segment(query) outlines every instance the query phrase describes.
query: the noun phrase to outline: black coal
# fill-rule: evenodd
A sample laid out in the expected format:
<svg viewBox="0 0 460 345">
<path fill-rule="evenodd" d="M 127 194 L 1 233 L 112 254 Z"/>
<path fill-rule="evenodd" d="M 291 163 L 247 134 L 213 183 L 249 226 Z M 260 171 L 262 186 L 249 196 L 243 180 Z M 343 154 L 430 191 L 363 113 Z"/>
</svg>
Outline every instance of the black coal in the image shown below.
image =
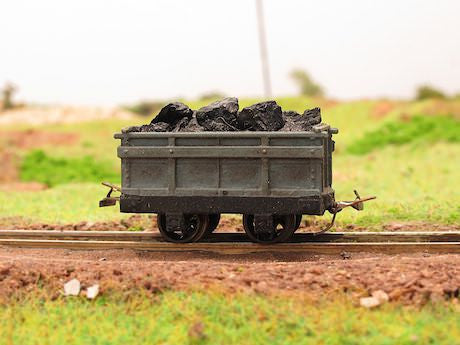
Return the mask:
<svg viewBox="0 0 460 345">
<path fill-rule="evenodd" d="M 241 129 L 255 131 L 275 131 L 279 130 L 283 127 L 285 122 L 282 115 L 282 108 L 274 101 L 268 101 L 255 104 L 245 108 L 237 114 L 238 123 Z"/>
<path fill-rule="evenodd" d="M 313 126 L 321 123 L 321 117 L 320 108 L 315 108 L 304 111 L 303 115 L 296 112 L 292 111 L 283 112 L 283 117 L 285 121 L 284 127 L 280 131 L 307 131 L 311 130 Z"/>
<path fill-rule="evenodd" d="M 205 128 L 206 131 L 233 131 L 238 130 L 236 117 L 239 109 L 238 98 L 230 97 L 215 102 L 196 111 L 196 119 L 199 125 Z"/>
<path fill-rule="evenodd" d="M 274 101 L 269 101 L 257 103 L 248 107 L 244 108 L 239 112 L 238 98 L 228 97 L 210 104 L 195 111 L 191 110 L 188 106 L 182 103 L 178 102 L 171 103 L 165 106 L 155 118 L 147 125 L 129 127 L 124 131 L 129 132 L 189 132 L 212 131 L 307 131 L 311 130 L 313 126 L 321 123 L 321 115 L 320 108 L 314 108 L 309 110 L 305 110 L 302 115 L 294 111 L 282 111 L 281 107 Z"/>
</svg>

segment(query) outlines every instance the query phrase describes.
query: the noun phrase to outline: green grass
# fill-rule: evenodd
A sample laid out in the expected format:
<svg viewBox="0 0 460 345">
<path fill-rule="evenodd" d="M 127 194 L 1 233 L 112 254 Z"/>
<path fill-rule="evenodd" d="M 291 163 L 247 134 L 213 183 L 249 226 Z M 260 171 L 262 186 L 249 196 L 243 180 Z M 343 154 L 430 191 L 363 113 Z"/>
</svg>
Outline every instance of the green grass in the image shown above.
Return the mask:
<svg viewBox="0 0 460 345">
<path fill-rule="evenodd" d="M 64 223 L 86 221 L 92 222 L 97 221 L 117 220 L 128 217 L 128 215 L 119 213 L 119 207 L 110 207 L 98 208 L 98 202 L 108 193 L 108 188 L 103 186 L 99 183 L 74 183 L 70 184 L 59 185 L 50 189 L 38 192 L 26 192 L 16 191 L 10 192 L 0 192 L 0 218 L 6 218 L 10 217 L 15 218 L 20 217 L 29 222 Z"/>
<path fill-rule="evenodd" d="M 22 181 L 33 181 L 42 183 L 48 186 L 54 186 L 61 184 L 80 182 L 95 182 L 108 181 L 119 182 L 121 179 L 120 174 L 115 171 L 109 162 L 97 162 L 92 156 L 86 156 L 79 158 L 49 157 L 43 150 L 34 150 L 27 154 L 23 159 L 20 168 L 20 177 Z"/>
<path fill-rule="evenodd" d="M 339 298 L 327 301 L 313 302 L 292 297 L 269 297 L 242 294 L 226 295 L 217 292 L 205 293 L 166 292 L 153 297 L 148 297 L 141 294 L 121 299 L 100 297 L 91 303 L 80 298 L 59 299 L 55 301 L 41 301 L 37 298 L 32 298 L 0 307 L 0 344 L 226 344 L 374 344 L 399 344 L 460 344 L 460 319 L 454 305 L 426 306 L 420 310 L 387 304 L 380 309 L 372 311 L 353 306 L 348 300 Z"/>
<path fill-rule="evenodd" d="M 456 142 L 460 142 L 460 122 L 451 117 L 443 116 L 416 116 L 404 121 L 400 120 L 386 123 L 376 130 L 366 133 L 363 137 L 347 147 L 348 153 L 364 155 L 377 149 L 381 149 L 389 145 L 401 145 L 414 142 L 422 144 L 431 144 L 438 141 Z"/>
<path fill-rule="evenodd" d="M 322 112 L 323 120 L 340 130 L 339 134 L 334 136 L 336 147 L 333 160 L 334 179 L 333 184 L 337 200 L 353 199 L 353 189 L 357 189 L 363 195 L 376 195 L 378 199 L 367 204 L 363 213 L 348 209 L 338 215 L 338 224 L 354 223 L 378 230 L 387 222 L 421 221 L 429 223 L 460 224 L 460 190 L 456 187 L 460 178 L 460 161 L 458 135 L 459 113 L 454 112 L 460 108 L 460 102 L 446 101 L 441 103 L 428 100 L 417 102 L 394 102 L 393 108 L 383 117 L 376 117 L 375 109 L 379 102 L 367 100 L 333 104 L 328 104 L 323 100 L 300 97 L 285 97 L 277 100 L 283 108 L 299 111 L 325 103 Z M 107 191 L 98 182 L 107 179 L 115 183 L 119 183 L 120 163 L 115 151 L 120 141 L 113 139 L 113 133 L 124 127 L 149 122 L 149 117 L 137 117 L 131 120 L 109 120 L 72 124 L 41 126 L 33 128 L 66 133 L 76 133 L 79 137 L 78 144 L 71 146 L 43 146 L 45 166 L 38 162 L 28 165 L 28 180 L 39 180 L 56 187 L 40 192 L 0 192 L 0 217 L 24 217 L 32 221 L 56 222 L 70 222 L 118 219 L 126 216 L 119 214 L 117 207 L 97 208 L 97 202 Z M 97 177 L 85 171 L 84 156 L 94 157 L 89 165 L 97 168 L 98 174 L 100 163 L 107 168 L 105 176 Z M 436 120 L 440 119 L 439 126 L 432 124 L 432 117 L 419 117 L 407 122 L 399 122 L 403 113 L 407 120 L 423 112 L 441 114 L 452 113 L 454 117 L 435 116 Z M 353 146 L 362 146 L 366 150 L 358 155 L 349 152 Z M 85 183 L 75 182 L 57 185 L 53 180 L 67 182 L 75 178 L 89 182 Z M 254 99 L 242 99 L 239 105 L 243 107 L 258 101 Z M 195 109 L 209 102 L 186 102 Z M 58 158 L 65 158 L 64 168 L 55 164 Z M 28 160 L 29 151 L 19 151 L 19 156 Z M 446 132 L 456 139 L 447 142 Z M 439 135 L 446 140 L 438 141 Z M 31 126 L 25 126 L 21 129 L 27 130 Z M 423 137 L 413 134 L 425 133 Z M 394 145 L 395 140 L 401 144 Z"/>
<path fill-rule="evenodd" d="M 336 190 L 336 196 L 338 200 L 354 199 L 353 189 L 358 189 L 362 195 L 376 195 L 379 199 L 367 203 L 364 211 L 360 212 L 348 209 L 340 213 L 337 219 L 339 224 L 356 224 L 379 230 L 387 222 L 421 221 L 431 223 L 460 224 L 460 189 L 451 187 L 457 185 L 460 175 L 460 158 L 458 154 L 459 146 L 453 143 L 437 143 L 423 149 L 411 144 L 399 147 L 390 146 L 371 154 L 360 156 L 339 153 L 334 156 L 334 179 L 333 186 Z M 33 192 L 0 192 L 0 217 L 24 217 L 31 221 L 56 222 L 100 221 L 112 219 L 119 219 L 126 216 L 119 213 L 118 207 L 98 208 L 98 200 L 105 196 L 107 189 L 98 183 L 71 183 L 54 187 L 45 191 Z"/>
<path fill-rule="evenodd" d="M 460 224 L 460 190 L 456 188 L 460 175 L 460 167 L 459 144 L 439 142 L 422 148 L 415 143 L 399 147 L 389 146 L 381 150 L 362 156 L 357 156 L 346 154 L 337 154 L 333 160 L 334 179 L 333 186 L 336 191 L 336 199 L 341 200 L 353 199 L 352 189 L 359 190 L 362 196 L 371 195 L 376 195 L 377 199 L 366 204 L 364 211 L 345 210 L 337 216 L 339 223 L 346 224 L 354 223 L 378 229 L 384 224 L 390 222 L 419 221 L 430 223 Z"/>
</svg>

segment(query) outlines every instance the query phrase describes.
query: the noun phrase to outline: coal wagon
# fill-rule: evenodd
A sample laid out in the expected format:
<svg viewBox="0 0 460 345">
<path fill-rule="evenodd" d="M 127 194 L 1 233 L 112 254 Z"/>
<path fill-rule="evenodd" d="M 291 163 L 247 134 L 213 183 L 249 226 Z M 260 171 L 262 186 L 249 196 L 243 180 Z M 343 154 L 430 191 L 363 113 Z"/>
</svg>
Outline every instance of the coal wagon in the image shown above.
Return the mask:
<svg viewBox="0 0 460 345">
<path fill-rule="evenodd" d="M 252 241 L 263 243 L 285 242 L 299 227 L 302 215 L 323 215 L 326 210 L 334 214 L 346 206 L 362 207 L 362 200 L 346 203 L 336 203 L 332 186 L 332 154 L 334 150 L 333 136 L 338 130 L 322 123 L 307 132 L 252 132 L 248 131 L 228 132 L 170 132 L 166 133 L 150 132 L 133 132 L 123 131 L 113 136 L 122 141 L 118 149 L 118 156 L 121 160 L 122 181 L 120 198 L 111 197 L 111 192 L 100 202 L 100 206 L 112 205 L 119 200 L 121 213 L 156 213 L 158 217 L 158 229 L 166 240 L 176 242 L 192 242 L 199 241 L 215 230 L 223 213 L 242 214 L 244 230 Z"/>
</svg>

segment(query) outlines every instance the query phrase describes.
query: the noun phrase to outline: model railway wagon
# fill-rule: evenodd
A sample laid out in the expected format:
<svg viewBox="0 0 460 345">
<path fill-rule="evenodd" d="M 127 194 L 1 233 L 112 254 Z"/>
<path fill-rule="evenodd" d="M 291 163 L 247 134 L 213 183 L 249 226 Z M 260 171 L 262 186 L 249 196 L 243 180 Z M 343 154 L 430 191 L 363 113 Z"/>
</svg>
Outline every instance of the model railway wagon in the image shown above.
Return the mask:
<svg viewBox="0 0 460 345">
<path fill-rule="evenodd" d="M 101 201 L 100 206 L 112 205 L 119 199 L 121 213 L 158 213 L 158 227 L 165 240 L 176 242 L 197 242 L 216 229 L 222 213 L 243 214 L 243 227 L 252 241 L 263 243 L 285 242 L 299 227 L 302 215 L 323 215 L 326 210 L 334 214 L 345 206 L 352 206 L 358 209 L 362 207 L 362 200 L 348 203 L 336 203 L 332 186 L 332 154 L 335 146 L 331 136 L 339 131 L 321 123 L 309 132 L 204 132 L 191 133 L 125 132 L 117 133 L 114 137 L 121 140 L 117 156 L 121 158 L 122 182 L 120 198 L 110 197 L 112 189 L 106 198 Z"/>
</svg>

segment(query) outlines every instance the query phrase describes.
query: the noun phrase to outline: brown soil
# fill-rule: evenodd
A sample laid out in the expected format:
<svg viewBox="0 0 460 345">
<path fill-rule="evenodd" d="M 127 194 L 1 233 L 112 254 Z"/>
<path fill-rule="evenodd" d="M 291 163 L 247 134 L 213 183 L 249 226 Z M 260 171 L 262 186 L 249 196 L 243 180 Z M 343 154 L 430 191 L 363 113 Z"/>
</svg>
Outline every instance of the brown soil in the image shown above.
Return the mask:
<svg viewBox="0 0 460 345">
<path fill-rule="evenodd" d="M 11 191 L 22 192 L 40 191 L 44 190 L 48 188 L 48 186 L 42 183 L 36 182 L 12 182 L 8 183 L 0 183 L 0 191 L 11 192 Z"/>
<path fill-rule="evenodd" d="M 396 107 L 396 103 L 391 101 L 380 101 L 374 105 L 372 110 L 371 111 L 373 117 L 377 119 L 379 119 L 383 118 L 389 113 Z"/>
<path fill-rule="evenodd" d="M 0 218 L 0 229 L 21 230 L 49 230 L 110 231 L 137 230 L 140 231 L 157 231 L 156 215 L 133 215 L 127 218 L 117 221 L 94 222 L 84 221 L 64 224 L 60 223 L 33 223 L 24 218 L 18 217 Z M 412 222 L 396 223 L 392 222 L 381 226 L 384 231 L 460 231 L 460 224 L 453 224 L 449 225 L 428 223 L 424 222 Z M 216 232 L 244 232 L 241 216 L 231 217 L 223 216 L 217 229 Z M 324 228 L 329 223 L 326 220 L 313 217 L 304 217 L 300 227 L 296 232 L 316 232 Z M 348 231 L 370 231 L 365 226 L 361 226 L 354 224 L 349 224 L 341 225 L 339 224 L 334 226 L 333 231 L 345 232 Z M 39 184 L 35 188 L 40 188 Z M 34 187 L 30 184 L 29 188 Z"/>
<path fill-rule="evenodd" d="M 87 221 L 83 221 L 76 223 L 58 224 L 60 223 L 32 223 L 21 217 L 16 217 L 0 218 L 0 229 L 19 230 L 56 230 L 60 231 L 64 230 L 87 231 L 120 231 L 127 230 L 150 231 L 157 231 L 157 226 L 156 215 L 133 215 L 127 218 L 117 221 L 91 222 Z M 241 217 L 222 217 L 218 229 L 215 231 L 230 232 L 244 232 L 241 222 Z"/>
<path fill-rule="evenodd" d="M 18 164 L 18 160 L 17 155 L 10 151 L 11 150 L 3 149 L 0 144 L 0 159 L 2 168 L 1 169 L 0 180 L 0 184 L 4 184 L 19 180 Z"/>
<path fill-rule="evenodd" d="M 48 145 L 57 145 L 61 146 L 66 145 L 72 145 L 77 143 L 79 136 L 75 133 L 64 133 L 44 131 L 35 129 L 31 129 L 24 131 L 0 131 L 0 136 L 2 144 L 6 147 L 13 147 L 23 149 L 27 149 L 40 147 Z"/>
<path fill-rule="evenodd" d="M 460 119 L 460 101 L 455 102 L 442 100 L 432 100 L 429 104 L 425 106 L 421 113 L 424 114 L 436 116 L 442 115 L 447 116 L 453 116 L 458 119 Z"/>
<path fill-rule="evenodd" d="M 392 222 L 383 225 L 383 230 L 392 232 L 403 231 L 456 231 L 460 230 L 460 224 L 453 224 L 449 225 L 441 224 L 433 224 L 425 222 L 419 221 L 413 221 L 411 222 L 406 222 L 402 223 Z"/>
<path fill-rule="evenodd" d="M 26 106 L 24 107 L 18 108 L 2 112 L 0 118 L 0 125 L 21 124 L 30 124 L 34 125 L 58 123 L 77 123 L 87 121 L 110 119 L 131 119 L 135 115 L 122 109 L 112 108 L 83 107 L 65 106 Z"/>
<path fill-rule="evenodd" d="M 313 256 L 291 253 L 282 254 L 262 253 L 247 255 L 226 255 L 195 253 L 167 253 L 139 252 L 127 250 L 93 251 L 75 251 L 51 249 L 34 249 L 0 248 L 0 299 L 5 300 L 39 288 L 44 289 L 51 296 L 57 297 L 62 291 L 63 284 L 73 278 L 79 279 L 83 287 L 98 283 L 102 294 L 112 291 L 129 291 L 135 289 L 143 289 L 153 293 L 168 289 L 178 290 L 197 289 L 204 291 L 216 287 L 230 293 L 238 291 L 268 294 L 301 294 L 317 298 L 342 293 L 355 298 L 366 296 L 377 290 L 384 290 L 393 301 L 405 304 L 423 304 L 429 301 L 440 301 L 458 298 L 460 289 L 460 255 L 449 255 L 431 256 L 427 255 L 389 256 L 370 254 L 357 254 L 345 261 L 340 257 Z"/>
<path fill-rule="evenodd" d="M 152 215 L 147 216 L 139 215 L 133 215 L 128 218 L 117 221 L 94 222 L 84 221 L 76 223 L 60 224 L 62 223 L 32 223 L 21 217 L 0 218 L 0 229 L 21 230 L 19 229 L 28 230 L 55 230 L 62 231 L 60 230 L 97 231 L 112 231 L 135 230 L 139 230 L 152 231 L 157 229 L 156 216 Z"/>
</svg>

